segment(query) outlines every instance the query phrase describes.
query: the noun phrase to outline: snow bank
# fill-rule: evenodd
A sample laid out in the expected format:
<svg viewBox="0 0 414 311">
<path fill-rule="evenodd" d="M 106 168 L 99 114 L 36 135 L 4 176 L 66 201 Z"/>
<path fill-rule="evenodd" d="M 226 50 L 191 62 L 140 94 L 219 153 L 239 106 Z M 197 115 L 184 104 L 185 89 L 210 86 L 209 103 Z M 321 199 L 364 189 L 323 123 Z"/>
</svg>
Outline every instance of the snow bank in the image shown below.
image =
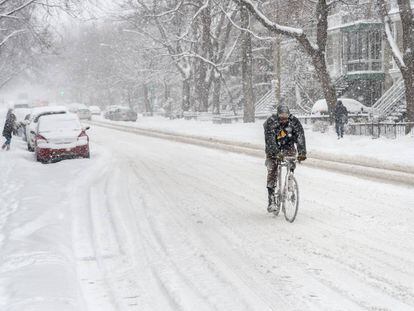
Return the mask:
<svg viewBox="0 0 414 311">
<path fill-rule="evenodd" d="M 401 137 L 397 139 L 390 139 L 382 138 L 374 139 L 364 136 L 345 136 L 344 139 L 338 140 L 332 127 L 328 133 L 313 132 L 310 127 L 305 127 L 308 154 L 317 158 L 328 157 L 333 160 L 336 159 L 353 163 L 371 163 L 381 167 L 392 166 L 398 166 L 402 169 L 409 167 L 414 172 L 414 138 L 410 136 Z M 209 122 L 189 121 L 180 119 L 174 120 L 170 120 L 160 117 L 140 117 L 136 123 L 126 122 L 113 122 L 97 117 L 94 120 L 135 127 L 137 128 L 162 131 L 170 133 L 199 137 L 231 141 L 252 145 L 258 148 L 264 148 L 264 137 L 262 121 L 254 123 L 213 124 Z"/>
<path fill-rule="evenodd" d="M 77 270 L 77 259 L 73 249 L 72 240 L 72 217 L 71 213 L 73 189 L 88 174 L 90 167 L 98 165 L 100 161 L 78 160 L 65 161 L 49 165 L 44 165 L 35 162 L 33 154 L 26 151 L 24 142 L 16 137 L 12 139 L 11 150 L 7 152 L 0 151 L 0 183 L 1 187 L 0 202 L 0 311 L 20 311 L 24 310 L 37 311 L 79 311 L 86 310 L 80 287 Z"/>
</svg>

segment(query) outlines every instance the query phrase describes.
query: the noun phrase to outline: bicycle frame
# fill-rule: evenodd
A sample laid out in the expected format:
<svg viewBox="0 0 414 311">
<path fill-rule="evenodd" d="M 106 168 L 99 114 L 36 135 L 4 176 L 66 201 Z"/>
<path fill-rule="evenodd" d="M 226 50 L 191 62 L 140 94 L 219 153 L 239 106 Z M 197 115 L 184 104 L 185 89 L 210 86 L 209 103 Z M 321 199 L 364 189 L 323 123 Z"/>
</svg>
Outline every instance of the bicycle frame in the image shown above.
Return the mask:
<svg viewBox="0 0 414 311">
<path fill-rule="evenodd" d="M 277 184 L 278 182 L 278 192 L 276 193 L 279 204 L 281 204 L 282 210 L 283 212 L 285 208 L 286 207 L 284 203 L 286 199 L 287 193 L 287 189 L 289 177 L 289 175 L 293 173 L 291 171 L 292 167 L 295 167 L 296 157 L 284 157 L 284 159 L 280 161 L 278 161 L 278 169 L 277 173 L 278 179 Z M 285 177 L 282 184 L 282 177 L 283 173 L 281 168 L 286 167 L 286 170 Z"/>
</svg>

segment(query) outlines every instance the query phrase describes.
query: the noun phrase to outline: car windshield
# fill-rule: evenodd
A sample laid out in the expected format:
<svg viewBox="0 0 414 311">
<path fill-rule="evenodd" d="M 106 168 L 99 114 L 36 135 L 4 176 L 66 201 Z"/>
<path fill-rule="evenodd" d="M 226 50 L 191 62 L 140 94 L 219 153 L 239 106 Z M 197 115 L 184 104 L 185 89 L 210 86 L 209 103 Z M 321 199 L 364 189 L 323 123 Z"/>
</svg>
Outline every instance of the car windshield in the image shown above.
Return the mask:
<svg viewBox="0 0 414 311">
<path fill-rule="evenodd" d="M 39 128 L 39 133 L 53 132 L 72 131 L 79 131 L 81 130 L 81 126 L 80 121 L 74 118 L 68 119 L 56 118 L 58 119 L 48 118 L 46 119 L 40 119 Z"/>
</svg>

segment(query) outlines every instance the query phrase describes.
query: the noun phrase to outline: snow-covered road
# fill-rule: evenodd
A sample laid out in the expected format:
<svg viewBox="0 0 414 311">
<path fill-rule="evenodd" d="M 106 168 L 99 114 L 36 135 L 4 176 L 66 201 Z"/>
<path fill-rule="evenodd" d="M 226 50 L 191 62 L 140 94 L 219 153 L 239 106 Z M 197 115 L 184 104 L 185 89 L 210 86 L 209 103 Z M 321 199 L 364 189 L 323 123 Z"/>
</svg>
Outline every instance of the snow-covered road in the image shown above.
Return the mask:
<svg viewBox="0 0 414 311">
<path fill-rule="evenodd" d="M 414 192 L 412 187 L 383 183 L 301 166 L 296 173 L 301 189 L 301 204 L 296 223 L 289 224 L 281 217 L 275 218 L 266 213 L 265 167 L 262 159 L 96 127 L 92 131 L 92 160 L 74 160 L 46 166 L 26 161 L 25 165 L 34 167 L 30 175 L 44 173 L 37 193 L 48 187 L 49 200 L 44 209 L 56 213 L 42 219 L 31 212 L 28 217 L 36 218 L 37 222 L 28 222 L 24 238 L 55 216 L 63 239 L 73 252 L 73 263 L 70 254 L 63 260 L 32 261 L 32 265 L 16 265 L 10 260 L 19 256 L 11 242 L 24 239 L 14 227 L 20 219 L 8 217 L 28 210 L 25 201 L 36 189 L 17 195 L 8 193 L 0 195 L 11 211 L 1 215 L 0 231 L 14 234 L 3 237 L 0 267 L 0 305 L 2 310 L 121 310 L 400 310 L 414 310 Z M 53 299 L 44 298 L 50 289 L 25 291 L 8 271 L 16 270 L 20 273 L 45 262 L 62 264 L 55 271 L 65 271 L 64 277 L 45 279 L 53 290 Z M 63 236 L 68 223 L 72 225 L 72 239 Z M 36 244 L 26 238 L 25 243 L 35 250 Z M 4 160 L 0 168 L 8 174 Z M 19 191 L 19 185 L 12 186 L 10 191 Z M 42 208 L 32 201 L 31 206 Z M 61 175 L 67 173 L 68 182 Z M 71 273 L 76 270 L 77 280 Z M 14 291 L 9 292 L 12 283 Z"/>
<path fill-rule="evenodd" d="M 265 171 L 262 160 L 239 155 L 103 129 L 98 129 L 96 142 L 114 151 L 105 171 L 98 175 L 88 193 L 91 202 L 90 209 L 79 207 L 91 217 L 94 225 L 93 244 L 101 266 L 105 269 L 114 302 L 121 311 L 129 306 L 145 310 L 288 310 L 316 310 L 388 308 L 401 310 L 414 308 L 414 231 L 411 224 L 414 220 L 414 196 L 412 188 L 403 188 L 307 168 L 298 168 L 297 174 L 302 190 L 302 199 L 299 217 L 293 225 L 286 223 L 281 217 L 276 219 L 266 214 Z M 78 212 L 83 220 L 89 217 Z"/>
</svg>

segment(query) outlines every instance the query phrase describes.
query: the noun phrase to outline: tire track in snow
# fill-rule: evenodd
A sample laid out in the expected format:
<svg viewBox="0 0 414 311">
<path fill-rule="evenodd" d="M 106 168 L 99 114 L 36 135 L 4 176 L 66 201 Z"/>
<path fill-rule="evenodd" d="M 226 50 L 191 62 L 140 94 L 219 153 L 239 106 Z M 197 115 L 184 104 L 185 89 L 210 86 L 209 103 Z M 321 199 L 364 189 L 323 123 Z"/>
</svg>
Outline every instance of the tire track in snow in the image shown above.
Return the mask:
<svg viewBox="0 0 414 311">
<path fill-rule="evenodd" d="M 20 183 L 12 183 L 15 179 L 10 176 L 14 170 L 14 164 L 10 165 L 0 166 L 1 175 L 0 210 L 0 248 L 3 243 L 8 237 L 8 231 L 4 230 L 10 217 L 19 209 L 19 201 L 15 198 L 19 198 L 18 194 L 23 185 Z"/>
<path fill-rule="evenodd" d="M 80 283 L 83 293 L 84 299 L 89 309 L 96 308 L 98 303 L 100 310 L 112 310 L 119 309 L 116 299 L 105 277 L 104 270 L 102 264 L 103 260 L 100 251 L 95 230 L 95 225 L 93 209 L 93 205 L 91 202 L 91 193 L 101 179 L 105 178 L 107 171 L 101 164 L 96 167 L 93 167 L 89 172 L 90 177 L 80 182 L 73 187 L 70 192 L 72 211 L 72 232 L 74 243 L 74 250 L 78 260 L 78 274 L 80 279 Z"/>
<path fill-rule="evenodd" d="M 351 256 L 355 254 L 359 261 L 366 258 L 370 261 L 369 257 L 364 257 L 357 254 L 359 248 L 350 243 L 350 246 L 341 243 L 340 236 L 344 231 L 346 223 L 345 220 L 349 220 L 349 217 L 332 228 L 324 223 L 318 223 L 316 228 L 311 227 L 316 225 L 314 220 L 308 214 L 313 215 L 311 210 L 307 211 L 303 210 L 301 216 L 295 224 L 293 232 L 292 225 L 285 225 L 284 222 L 273 222 L 274 229 L 278 229 L 280 236 L 280 240 L 275 241 L 282 250 L 280 254 L 274 253 L 274 247 L 266 239 L 271 231 L 271 225 L 270 221 L 264 222 L 266 227 L 261 227 L 258 222 L 254 228 L 248 228 L 244 225 L 243 229 L 249 229 L 245 233 L 239 229 L 234 227 L 232 223 L 232 219 L 244 219 L 247 217 L 252 217 L 254 213 L 246 214 L 246 211 L 252 211 L 251 203 L 258 202 L 257 206 L 262 206 L 264 202 L 259 199 L 245 201 L 244 199 L 240 200 L 239 196 L 233 192 L 228 191 L 222 194 L 214 186 L 214 182 L 221 181 L 225 187 L 230 185 L 229 179 L 225 179 L 224 174 L 220 174 L 219 178 L 210 182 L 206 174 L 201 174 L 203 178 L 198 178 L 198 183 L 196 176 L 190 174 L 186 174 L 181 171 L 172 169 L 177 166 L 177 163 L 166 161 L 166 156 L 162 155 L 154 160 L 152 158 L 154 153 L 149 156 L 146 152 L 146 147 L 141 147 L 126 151 L 129 158 L 133 157 L 135 152 L 141 158 L 137 161 L 138 165 L 144 161 L 152 166 L 141 172 L 138 167 L 137 178 L 145 179 L 154 178 L 155 180 L 147 190 L 151 196 L 160 194 L 154 189 L 165 187 L 170 190 L 174 188 L 174 183 L 176 188 L 188 192 L 195 191 L 212 193 L 217 196 L 204 194 L 199 200 L 205 200 L 213 204 L 218 203 L 222 207 L 227 207 L 232 208 L 228 213 L 199 209 L 194 212 L 206 212 L 201 218 L 205 217 L 204 224 L 210 224 L 218 221 L 221 226 L 225 227 L 216 234 L 212 233 L 212 239 L 228 239 L 224 245 L 233 243 L 240 240 L 248 240 L 241 245 L 248 245 L 250 249 L 259 248 L 258 254 L 247 254 L 253 258 L 252 262 L 263 262 L 265 267 L 269 267 L 273 270 L 272 263 L 277 262 L 283 262 L 287 260 L 287 265 L 293 265 L 297 271 L 287 275 L 296 278 L 309 274 L 306 280 L 311 277 L 315 279 L 321 284 L 315 288 L 320 290 L 325 286 L 338 293 L 338 300 L 345 303 L 344 299 L 348 299 L 350 303 L 355 302 L 352 308 L 347 309 L 359 309 L 357 308 L 368 309 L 380 308 L 395 302 L 389 299 L 384 295 L 385 302 L 378 295 L 382 295 L 384 292 L 380 281 L 378 288 L 372 289 L 363 282 L 367 276 L 364 271 L 364 267 L 355 273 L 355 275 L 349 276 L 353 268 L 348 261 L 337 262 L 338 254 L 349 251 L 350 247 L 354 247 Z M 331 292 L 327 298 L 328 291 L 323 292 L 314 297 L 316 301 L 312 302 L 309 297 L 302 296 L 313 292 L 306 288 L 302 289 L 296 288 L 299 302 L 307 303 L 310 309 L 330 309 L 326 303 L 335 296 Z M 320 245 L 320 243 L 315 245 L 314 241 L 323 238 L 323 231 L 336 234 L 338 241 L 338 245 L 330 243 Z M 336 220 L 340 220 L 338 216 L 343 217 L 331 209 L 328 203 L 332 204 L 332 198 L 328 198 L 329 202 L 321 207 L 323 212 L 328 212 L 328 216 L 332 223 Z M 171 212 L 164 216 L 179 224 L 181 219 L 192 214 L 189 213 L 179 214 L 179 210 L 175 213 Z M 180 196 L 171 192 L 164 192 L 161 202 L 167 201 L 180 202 Z M 206 168 L 206 163 L 198 161 L 182 161 L 182 166 L 186 165 L 190 168 L 200 164 L 200 168 Z M 257 242 L 253 237 L 253 229 L 254 229 L 254 234 L 258 234 L 264 238 L 264 242 L 257 245 L 251 244 Z M 263 256 L 270 255 L 265 251 L 260 251 L 261 248 L 271 250 L 273 249 L 269 259 L 262 259 Z M 399 306 L 402 310 L 411 308 L 412 307 L 402 305 L 399 300 L 393 306 Z M 179 225 L 182 232 L 191 232 L 192 228 L 185 229 L 186 223 Z M 304 200 L 307 205 L 315 211 L 317 207 L 309 200 Z M 225 255 L 227 250 L 223 247 L 217 246 L 217 252 Z M 342 277 L 346 284 L 341 284 L 336 281 L 334 277 Z M 168 241 L 174 241 L 164 235 L 160 234 L 160 236 Z M 368 296 L 361 299 L 361 295 L 368 290 Z M 269 278 L 278 272 L 276 268 L 270 274 Z M 196 238 L 194 237 L 189 241 L 197 245 Z M 152 207 L 162 213 L 160 206 Z M 353 203 L 362 204 L 363 200 L 353 201 Z M 250 221 L 253 226 L 259 218 Z M 332 252 L 334 256 L 324 258 L 326 254 L 331 255 Z M 213 262 L 212 266 L 215 267 L 214 261 L 209 258 L 208 262 Z M 333 251 L 328 248 L 325 248 L 333 244 Z M 253 268 L 250 264 L 246 263 L 245 267 Z M 391 282 L 390 286 L 395 288 L 395 282 Z M 247 255 L 241 252 L 239 258 Z M 370 250 L 366 250 L 368 255 L 372 254 Z M 316 234 L 312 233 L 313 229 L 317 229 Z M 283 253 L 283 248 L 290 254 Z M 355 219 L 360 218 L 349 214 Z M 355 284 L 355 278 L 360 279 Z M 220 170 L 220 165 L 215 169 L 216 170 Z M 150 141 L 141 138 L 138 140 Z M 184 199 L 194 198 L 188 196 Z M 262 221 L 266 219 L 263 214 Z M 261 212 L 263 212 L 263 207 L 260 207 Z M 311 260 L 310 265 L 306 260 Z M 206 150 L 202 152 L 210 154 Z M 298 282 L 304 280 L 292 280 Z M 133 146 L 132 142 L 127 145 Z M 369 239 L 365 242 L 370 244 Z M 390 260 L 384 259 L 387 263 Z M 148 148 L 152 148 L 150 143 Z M 237 204 L 241 205 L 237 209 Z M 292 232 L 296 233 L 292 237 Z M 376 254 L 372 258 L 377 258 Z M 356 285 L 356 289 L 351 287 Z M 356 245 L 361 244 L 357 241 Z M 187 148 L 194 149 L 198 147 Z M 233 201 L 233 195 L 236 199 Z M 157 223 L 160 223 L 156 217 Z M 363 220 L 360 224 L 364 224 Z M 149 225 L 155 227 L 151 223 Z M 317 246 L 316 250 L 313 246 Z M 305 247 L 305 251 L 301 249 Z M 357 275 L 361 272 L 361 276 Z M 357 264 L 361 263 L 356 261 Z"/>
<path fill-rule="evenodd" d="M 191 280 L 191 273 L 192 267 L 186 267 L 186 273 L 183 272 L 183 267 L 179 267 L 170 257 L 169 249 L 163 239 L 161 233 L 152 217 L 148 213 L 149 207 L 141 193 L 151 192 L 155 184 L 146 186 L 148 182 L 139 177 L 143 167 L 147 168 L 147 173 L 150 172 L 144 163 L 141 162 L 139 172 L 135 166 L 133 166 L 136 178 L 139 178 L 139 188 L 141 192 L 134 190 L 130 190 L 130 193 L 136 193 L 135 197 L 138 197 L 141 201 L 142 208 L 145 214 L 145 225 L 147 233 L 144 230 L 145 241 L 153 241 L 148 247 L 153 250 L 156 249 L 157 255 L 155 257 L 162 261 L 161 265 L 157 264 L 152 266 L 153 273 L 157 276 L 165 289 L 168 296 L 174 301 L 174 305 L 181 310 L 191 310 L 195 307 L 205 309 L 205 303 L 209 306 L 206 310 L 217 310 L 209 297 L 201 291 L 198 285 Z M 171 207 L 168 203 L 169 199 L 164 196 L 162 192 L 158 192 L 158 196 L 161 196 L 160 201 L 164 205 Z M 198 302 L 193 305 L 182 305 L 188 297 L 185 296 L 194 296 L 191 299 Z M 163 271 L 175 272 L 174 276 L 167 277 Z M 182 289 L 174 290 L 175 284 L 181 285 Z M 193 254 L 199 262 L 198 254 Z M 168 263 L 168 267 L 164 266 Z"/>
<path fill-rule="evenodd" d="M 245 257 L 245 254 L 242 254 L 232 249 L 237 255 L 229 256 L 228 245 L 233 245 L 235 241 L 234 237 L 229 240 L 226 238 L 229 234 L 222 234 L 214 233 L 214 231 L 208 231 L 209 234 L 202 234 L 204 243 L 208 241 L 210 245 L 214 244 L 215 248 L 214 251 L 219 252 L 216 258 L 222 257 L 226 258 L 229 262 L 221 262 L 221 274 L 226 275 L 226 270 L 233 270 L 237 271 L 237 278 L 245 283 L 251 291 L 255 291 L 259 297 L 268 296 L 266 300 L 269 306 L 272 306 L 272 310 L 287 309 L 292 310 L 299 309 L 308 303 L 306 300 L 301 300 L 298 304 L 298 298 L 293 289 L 290 301 L 286 301 L 284 296 L 288 295 L 285 290 L 281 287 L 277 290 L 274 289 L 276 284 L 272 284 L 273 286 L 266 285 L 267 281 L 263 279 L 261 275 L 256 274 L 252 277 L 248 277 L 244 271 L 247 271 L 252 268 L 255 264 L 254 262 L 247 263 L 240 259 Z M 290 275 L 286 270 L 277 281 L 279 282 L 289 283 L 290 281 L 283 278 L 283 275 Z M 218 267 L 217 259 L 211 259 L 208 261 L 211 266 L 215 266 L 217 275 L 217 265 Z M 166 180 L 173 180 L 177 182 L 175 179 L 157 177 L 157 181 Z M 227 241 L 220 247 L 219 241 L 224 239 Z M 151 174 L 158 171 L 152 166 Z M 278 292 L 283 293 L 283 296 L 276 294 Z M 250 310 L 255 308 L 252 307 L 247 309 Z M 212 237 L 206 238 L 210 234 Z M 275 299 L 278 303 L 274 304 Z M 189 215 L 183 215 L 184 218 Z M 223 229 L 218 232 L 222 233 Z M 167 174 L 165 170 L 163 174 Z M 280 270 L 284 270 L 283 266 Z M 355 304 L 352 308 L 355 309 Z M 223 261 L 219 259 L 218 262 Z M 262 280 L 261 282 L 256 279 Z M 273 265 L 269 265 L 270 268 Z"/>
<path fill-rule="evenodd" d="M 200 180 L 199 182 L 195 182 L 195 184 L 201 184 L 205 185 L 206 181 L 208 184 L 208 181 L 204 180 Z M 362 307 L 366 308 L 370 306 L 368 305 L 367 305 L 360 301 L 355 301 L 359 303 L 360 303 Z M 346 268 L 355 270 L 355 266 L 344 265 L 346 266 Z M 343 261 L 337 260 L 338 265 L 343 265 L 344 263 Z M 355 248 L 355 253 L 358 253 L 360 250 L 361 249 Z M 377 281 L 386 282 L 388 283 L 386 280 L 382 279 L 380 280 L 375 280 Z M 391 283 L 389 283 L 392 287 L 396 287 L 396 285 Z M 155 167 L 159 170 L 161 170 L 162 167 Z M 167 180 L 172 177 L 170 176 L 169 176 L 164 180 Z M 218 193 L 218 191 L 212 191 L 214 194 Z M 364 280 L 364 276 L 365 278 L 367 276 L 363 274 L 363 276 L 362 280 Z M 311 252 L 308 254 L 313 255 L 311 254 L 315 255 L 315 253 Z M 335 257 L 332 257 L 331 260 L 335 260 Z M 342 291 L 341 292 L 343 294 L 347 294 Z M 196 179 L 197 177 L 195 176 L 194 178 Z M 180 174 L 183 174 L 181 171 Z M 154 168 L 153 166 L 153 170 L 154 172 Z M 399 289 L 403 289 L 402 287 Z M 362 270 L 358 271 L 361 272 Z M 158 179 L 161 180 L 161 178 Z M 211 185 L 208 186 L 211 187 Z"/>
<path fill-rule="evenodd" d="M 304 261 L 299 261 L 298 258 L 303 258 L 303 254 L 296 256 L 284 254 L 278 255 L 276 260 L 265 265 L 260 265 L 260 271 L 264 276 L 269 270 L 276 269 L 273 273 L 279 274 L 276 279 L 277 283 L 274 283 L 266 289 L 260 290 L 261 294 L 274 292 L 278 282 L 291 287 L 295 278 L 303 282 L 303 275 L 299 276 L 302 272 L 296 267 L 300 266 L 309 271 L 313 272 Z M 245 275 L 244 270 L 248 270 L 258 264 L 255 262 L 261 262 L 261 258 L 253 256 L 253 259 L 248 263 L 234 258 L 246 258 L 246 255 L 235 248 L 232 250 L 239 256 L 229 256 L 225 245 L 230 245 L 241 244 L 234 242 L 240 239 L 233 230 L 228 230 L 228 224 L 213 214 L 209 214 L 208 217 L 212 218 L 215 222 L 219 221 L 222 228 L 217 232 L 209 232 L 210 237 L 206 234 L 202 234 L 205 241 L 209 241 L 210 244 L 215 243 L 217 248 L 217 241 L 224 240 L 220 253 L 222 257 L 233 257 L 232 262 L 237 263 L 228 268 L 236 266 L 246 268 L 244 269 L 239 268 L 238 274 L 242 276 Z M 291 293 L 286 293 L 286 288 L 279 288 L 276 292 L 283 292 L 284 297 L 277 296 L 277 298 L 285 303 L 281 306 L 274 307 L 274 310 L 283 309 L 290 309 L 288 310 L 301 309 L 305 305 L 310 309 L 315 308 L 315 299 L 316 295 L 302 295 L 302 299 L 298 299 L 296 292 L 301 287 L 298 283 L 295 288 L 287 290 Z M 307 273 L 309 275 L 305 283 L 315 283 L 316 280 L 319 284 L 319 288 L 323 284 L 335 293 L 339 294 L 338 298 L 342 299 L 345 297 L 351 302 L 355 303 L 351 308 L 355 310 L 359 307 L 365 310 L 366 306 L 361 301 L 353 299 L 343 291 L 339 289 L 333 284 L 329 283 L 312 273 Z M 211 200 L 216 200 L 229 206 L 237 207 L 226 197 L 217 196 L 218 191 L 212 191 L 217 195 L 211 195 L 207 193 L 201 194 Z M 276 268 L 275 263 L 285 262 L 287 258 L 290 260 L 289 267 L 289 272 L 284 266 Z M 287 249 L 289 249 L 289 240 L 288 243 L 284 243 Z M 264 287 L 263 282 L 256 288 Z M 245 280 L 250 279 L 250 284 L 252 279 L 245 276 Z M 290 298 L 290 301 L 286 301 L 286 296 Z M 205 184 L 207 181 L 203 180 L 201 183 Z M 200 217 L 204 219 L 207 215 Z M 276 243 L 281 243 L 278 239 Z M 343 300 L 342 304 L 347 304 Z M 268 300 L 272 300 L 270 296 Z M 281 245 L 282 250 L 284 245 Z M 220 248 L 215 250 L 220 251 Z M 329 294 L 334 296 L 334 293 Z M 212 183 L 209 187 L 213 186 Z M 237 215 L 232 216 L 237 217 Z"/>
</svg>

